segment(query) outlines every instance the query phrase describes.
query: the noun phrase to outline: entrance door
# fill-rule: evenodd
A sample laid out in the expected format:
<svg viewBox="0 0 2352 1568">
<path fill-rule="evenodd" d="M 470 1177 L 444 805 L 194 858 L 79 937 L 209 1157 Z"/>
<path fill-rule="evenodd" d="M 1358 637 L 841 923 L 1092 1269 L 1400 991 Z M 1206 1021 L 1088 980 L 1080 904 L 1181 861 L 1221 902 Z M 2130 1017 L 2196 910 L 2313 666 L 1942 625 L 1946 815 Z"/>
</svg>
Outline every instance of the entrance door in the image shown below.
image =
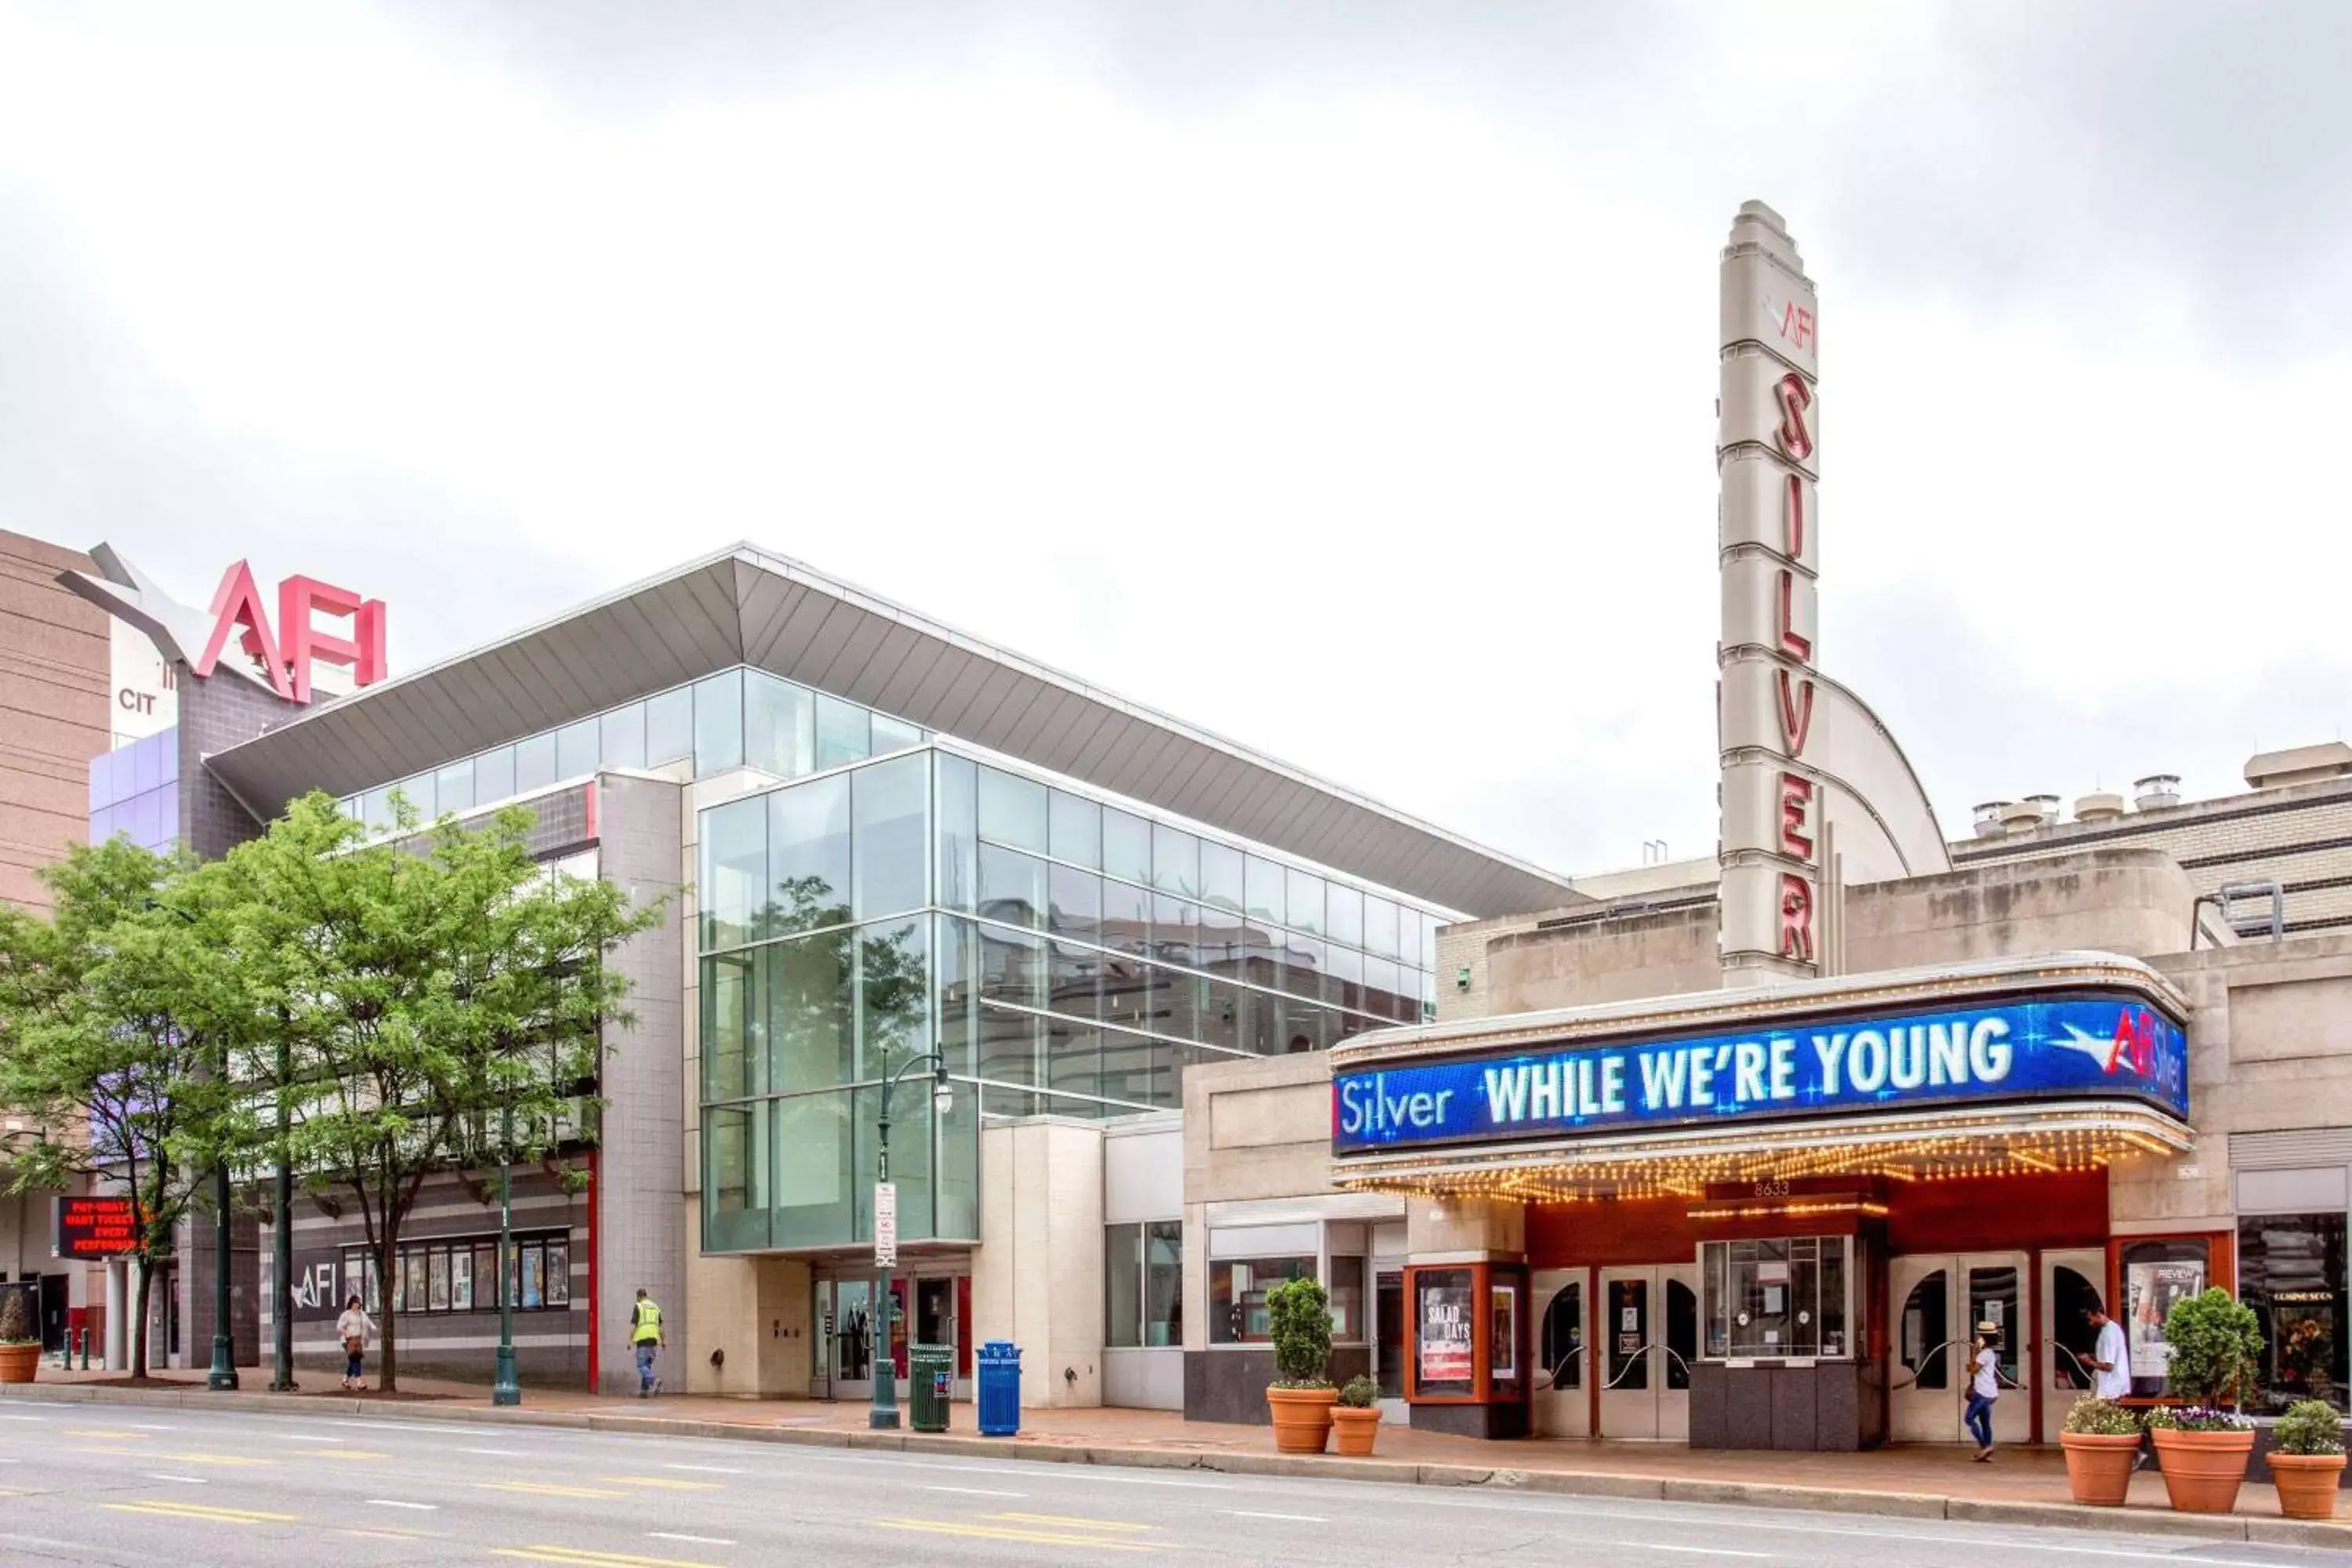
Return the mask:
<svg viewBox="0 0 2352 1568">
<path fill-rule="evenodd" d="M 2045 1377 L 2041 1442 L 2056 1446 L 2067 1410 L 2077 1397 L 2094 1388 L 2095 1374 L 2083 1360 L 2094 1352 L 2098 1334 L 2084 1321 L 2085 1310 L 2105 1299 L 2099 1282 L 2105 1278 L 2105 1258 L 2102 1251 L 2095 1248 L 2046 1252 L 2042 1256 L 2042 1322 L 2035 1359 L 2038 1372 Z"/>
<path fill-rule="evenodd" d="M 1374 1371 L 1386 1421 L 1407 1420 L 1402 1397 L 1405 1349 L 1403 1275 L 1401 1269 L 1381 1268 L 1376 1273 L 1374 1298 Z"/>
<path fill-rule="evenodd" d="M 865 1279 L 836 1279 L 831 1282 L 834 1299 L 833 1331 L 828 1340 L 832 1357 L 832 1396 L 836 1399 L 864 1401 L 872 1398 L 875 1347 L 874 1283 Z"/>
<path fill-rule="evenodd" d="M 1690 1367 L 1697 1353 L 1697 1303 L 1695 1263 L 1654 1268 L 1602 1269 L 1600 1278 L 1600 1310 L 1591 1338 L 1597 1371 L 1601 1379 L 1600 1436 L 1687 1441 Z"/>
<path fill-rule="evenodd" d="M 1533 1394 L 1533 1426 L 1538 1436 L 1582 1437 L 1590 1435 L 1590 1388 L 1584 1300 L 1587 1277 L 1584 1269 L 1537 1271 L 1533 1280 L 1533 1299 L 1538 1310 Z"/>
<path fill-rule="evenodd" d="M 2037 1374 L 2028 1341 L 2035 1337 L 2024 1313 L 2027 1258 L 2024 1253 L 1896 1257 L 1889 1262 L 1890 1337 L 1896 1350 L 1890 1393 L 1891 1437 L 1897 1442 L 1960 1442 L 1967 1438 L 1963 1417 L 1972 1375 L 1969 1345 L 1976 1325 L 1986 1322 L 2000 1328 L 1999 1363 L 2000 1394 L 1993 1412 L 1996 1442 L 2021 1443 L 2032 1439 L 2030 1378 Z"/>
</svg>

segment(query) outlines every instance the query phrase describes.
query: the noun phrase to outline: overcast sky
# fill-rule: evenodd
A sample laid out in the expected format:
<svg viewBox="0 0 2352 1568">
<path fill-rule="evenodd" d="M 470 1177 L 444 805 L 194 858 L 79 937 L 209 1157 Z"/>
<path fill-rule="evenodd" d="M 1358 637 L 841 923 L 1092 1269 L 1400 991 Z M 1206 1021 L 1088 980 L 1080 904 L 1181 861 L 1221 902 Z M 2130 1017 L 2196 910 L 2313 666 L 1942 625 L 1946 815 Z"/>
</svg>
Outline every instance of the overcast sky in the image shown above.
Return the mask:
<svg viewBox="0 0 2352 1568">
<path fill-rule="evenodd" d="M 106 539 L 199 604 L 238 555 L 267 583 L 299 570 L 388 599 L 394 668 L 411 668 L 742 537 L 1504 848 L 1569 872 L 1713 850 L 1715 264 L 1737 205 L 1764 198 L 1787 216 L 1823 302 L 1822 661 L 1887 720 L 1957 834 L 1974 802 L 2181 772 L 2191 796 L 2231 792 L 2252 752 L 2340 737 L 2352 700 L 2343 589 L 2352 563 L 2352 140 L 2342 104 L 2352 5 L 1696 5 L 980 3 L 25 5 L 0 0 L 0 527 L 83 546 Z"/>
</svg>

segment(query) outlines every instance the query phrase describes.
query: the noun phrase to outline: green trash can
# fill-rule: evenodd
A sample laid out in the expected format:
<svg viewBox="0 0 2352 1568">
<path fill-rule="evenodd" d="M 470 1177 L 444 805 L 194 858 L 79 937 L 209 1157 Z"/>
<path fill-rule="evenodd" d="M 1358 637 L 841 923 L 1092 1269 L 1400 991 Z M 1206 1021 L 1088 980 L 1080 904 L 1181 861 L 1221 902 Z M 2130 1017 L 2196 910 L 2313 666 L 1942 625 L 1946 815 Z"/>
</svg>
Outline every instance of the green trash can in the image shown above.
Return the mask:
<svg viewBox="0 0 2352 1568">
<path fill-rule="evenodd" d="M 919 1343 L 908 1347 L 908 1374 L 911 1430 L 940 1434 L 949 1431 L 955 1356 L 953 1346 Z"/>
</svg>

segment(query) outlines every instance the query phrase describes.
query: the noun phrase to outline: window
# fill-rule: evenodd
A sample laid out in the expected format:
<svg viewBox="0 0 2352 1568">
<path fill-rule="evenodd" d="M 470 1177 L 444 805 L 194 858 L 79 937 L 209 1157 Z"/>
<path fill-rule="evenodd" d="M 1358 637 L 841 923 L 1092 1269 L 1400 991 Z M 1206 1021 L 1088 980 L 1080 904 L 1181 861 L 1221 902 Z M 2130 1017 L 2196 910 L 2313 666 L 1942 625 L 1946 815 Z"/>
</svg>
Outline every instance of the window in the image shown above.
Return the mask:
<svg viewBox="0 0 2352 1568">
<path fill-rule="evenodd" d="M 1582 1387 L 1582 1360 L 1581 1284 L 1571 1282 L 1560 1287 L 1547 1306 L 1541 1326 L 1540 1363 L 1538 1369 L 1539 1389 L 1570 1390 Z"/>
<path fill-rule="evenodd" d="M 529 794 L 551 784 L 556 779 L 556 737 L 551 731 L 524 738 L 515 742 L 515 793 Z"/>
<path fill-rule="evenodd" d="M 1112 1348 L 1174 1348 L 1181 1345 L 1181 1223 L 1171 1221 L 1107 1226 L 1106 1344 Z"/>
<path fill-rule="evenodd" d="M 806 689 L 757 671 L 749 671 L 745 681 L 744 765 L 788 780 L 814 771 L 814 697 Z"/>
<path fill-rule="evenodd" d="M 1246 860 L 1245 879 L 1245 910 L 1251 920 L 1274 924 L 1281 924 L 1285 917 L 1286 869 L 1275 863 L 1251 857 Z"/>
<path fill-rule="evenodd" d="M 777 901 L 769 930 L 784 934 L 818 930 L 849 921 L 851 883 L 850 777 L 838 775 L 770 793 L 766 797 L 769 837 L 768 896 Z"/>
<path fill-rule="evenodd" d="M 2347 1215 L 2341 1211 L 2309 1215 L 2246 1216 L 2239 1221 L 2238 1266 L 2241 1298 L 2260 1317 L 2264 1343 L 2253 1396 L 2246 1404 L 2256 1411 L 2279 1412 L 2296 1400 L 2317 1398 L 2345 1410 L 2352 1367 L 2347 1365 Z"/>
<path fill-rule="evenodd" d="M 919 727 L 875 711 L 871 716 L 872 746 L 871 754 L 877 756 L 919 745 L 925 738 L 925 732 Z"/>
<path fill-rule="evenodd" d="M 1152 826 L 1152 885 L 1161 891 L 1190 895 L 1197 893 L 1200 885 L 1199 868 L 1199 840 L 1191 834 L 1157 823 Z"/>
<path fill-rule="evenodd" d="M 1049 851 L 1054 858 L 1091 868 L 1099 868 L 1101 861 L 1101 809 L 1097 803 L 1056 789 L 1049 794 Z"/>
<path fill-rule="evenodd" d="M 1311 934 L 1320 934 L 1325 929 L 1326 912 L 1325 904 L 1326 886 L 1320 878 L 1294 868 L 1286 871 L 1286 922 L 1295 930 Z"/>
<path fill-rule="evenodd" d="M 1139 885 L 1150 884 L 1151 861 L 1150 825 L 1142 819 L 1114 808 L 1104 807 L 1102 821 L 1102 869 L 1111 875 Z"/>
<path fill-rule="evenodd" d="M 476 803 L 475 761 L 468 758 L 445 765 L 437 771 L 436 792 L 440 809 L 446 813 L 464 813 L 471 810 Z"/>
<path fill-rule="evenodd" d="M 1209 1306 L 1212 1343 L 1270 1343 L 1270 1314 L 1265 1299 L 1272 1288 L 1295 1278 L 1316 1278 L 1317 1263 L 1312 1255 L 1246 1259 L 1219 1259 L 1211 1264 Z"/>
<path fill-rule="evenodd" d="M 1711 1358 L 1844 1357 L 1852 1353 L 1846 1333 L 1848 1237 L 1828 1237 L 1709 1243 L 1702 1249 L 1706 1353 Z M 1611 1374 L 1616 1373 L 1613 1341 Z"/>
<path fill-rule="evenodd" d="M 742 765 L 743 751 L 742 671 L 735 668 L 706 679 L 692 687 L 694 707 L 695 773 L 698 778 Z"/>
<path fill-rule="evenodd" d="M 701 941 L 705 951 L 736 945 L 766 934 L 768 858 L 767 805 L 756 797 L 713 808 L 702 814 L 700 855 Z"/>
<path fill-rule="evenodd" d="M 476 804 L 488 806 L 515 795 L 515 747 L 508 746 L 485 752 L 474 759 Z"/>
<path fill-rule="evenodd" d="M 601 742 L 598 721 L 593 718 L 559 729 L 556 733 L 556 774 L 559 779 L 570 780 L 594 773 L 599 764 Z"/>
<path fill-rule="evenodd" d="M 646 762 L 657 767 L 680 759 L 691 760 L 694 748 L 692 689 L 682 687 L 649 699 L 646 704 Z"/>
<path fill-rule="evenodd" d="M 1329 1295 L 1333 1341 L 1353 1345 L 1369 1340 L 1369 1327 L 1365 1315 L 1365 1259 L 1360 1256 L 1333 1256 L 1330 1259 Z"/>
<path fill-rule="evenodd" d="M 1201 849 L 1202 897 L 1210 904 L 1223 910 L 1238 911 L 1243 909 L 1245 897 L 1244 857 L 1242 851 L 1216 842 L 1203 840 Z"/>
<path fill-rule="evenodd" d="M 925 851 L 928 771 L 921 757 L 907 756 L 857 770 L 850 775 L 854 805 L 852 845 L 855 860 L 855 913 L 862 920 L 919 909 L 927 902 L 927 856 Z"/>
<path fill-rule="evenodd" d="M 497 1237 L 440 1237 L 402 1243 L 396 1261 L 392 1310 L 408 1316 L 495 1310 L 498 1304 L 489 1282 L 496 1275 Z M 569 1307 L 570 1255 L 567 1232 L 518 1233 L 512 1237 L 523 1291 L 513 1304 L 530 1310 Z M 364 1248 L 354 1247 L 342 1251 L 344 1298 L 362 1293 L 367 1310 L 380 1308 L 373 1266 Z"/>
<path fill-rule="evenodd" d="M 602 764 L 609 768 L 644 769 L 646 760 L 645 710 L 643 703 L 633 703 L 604 714 L 600 720 L 600 753 Z"/>
<path fill-rule="evenodd" d="M 815 763 L 820 770 L 864 759 L 872 752 L 871 715 L 867 709 L 819 693 L 815 697 Z"/>
<path fill-rule="evenodd" d="M 2172 1305 L 2181 1298 L 2202 1293 L 2211 1277 L 2210 1243 L 2202 1237 L 2132 1242 L 2121 1248 L 2124 1316 L 2135 1395 L 2153 1397 L 2165 1394 L 2169 1353 L 2163 1325 Z"/>
<path fill-rule="evenodd" d="M 1042 784 L 990 768 L 980 768 L 979 831 L 982 839 L 1042 854 L 1048 850 L 1047 789 Z"/>
</svg>

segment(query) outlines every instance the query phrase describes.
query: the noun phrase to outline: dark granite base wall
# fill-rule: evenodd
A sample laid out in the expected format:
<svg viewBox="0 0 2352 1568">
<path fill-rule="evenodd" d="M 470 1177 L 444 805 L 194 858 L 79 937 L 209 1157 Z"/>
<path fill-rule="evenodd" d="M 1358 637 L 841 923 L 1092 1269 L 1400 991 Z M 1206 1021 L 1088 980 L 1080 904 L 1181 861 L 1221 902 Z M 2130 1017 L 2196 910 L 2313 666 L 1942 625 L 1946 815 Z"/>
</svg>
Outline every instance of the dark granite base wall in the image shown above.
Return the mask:
<svg viewBox="0 0 2352 1568">
<path fill-rule="evenodd" d="M 1257 1425 L 1271 1425 L 1265 1392 L 1274 1377 L 1274 1360 L 1271 1349 L 1189 1350 L 1184 1353 L 1184 1409 L 1186 1419 Z M 1331 1380 L 1340 1384 L 1370 1370 L 1369 1348 L 1336 1348 L 1331 1356 Z"/>
<path fill-rule="evenodd" d="M 1413 1429 L 1493 1439 L 1519 1438 L 1529 1435 L 1531 1428 L 1529 1406 L 1523 1403 L 1464 1405 L 1416 1405 L 1412 1407 L 1410 1424 Z"/>
<path fill-rule="evenodd" d="M 1736 1368 L 1703 1362 L 1693 1368 L 1690 1404 L 1690 1445 L 1699 1448 L 1778 1449 L 1798 1451 L 1853 1451 L 1874 1441 L 1874 1369 L 1848 1363 L 1823 1363 L 1811 1367 L 1766 1366 Z"/>
</svg>

